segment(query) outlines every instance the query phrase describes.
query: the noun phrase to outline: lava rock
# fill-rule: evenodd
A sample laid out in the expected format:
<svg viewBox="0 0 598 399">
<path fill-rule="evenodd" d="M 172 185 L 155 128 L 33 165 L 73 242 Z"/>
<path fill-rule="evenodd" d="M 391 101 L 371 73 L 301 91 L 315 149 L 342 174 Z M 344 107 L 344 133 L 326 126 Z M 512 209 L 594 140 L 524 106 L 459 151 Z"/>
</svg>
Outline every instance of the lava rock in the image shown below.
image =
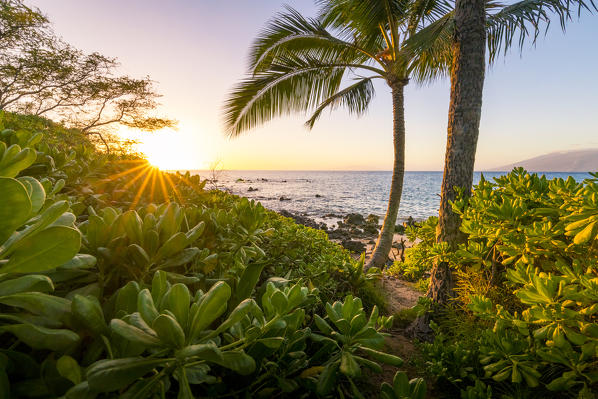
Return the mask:
<svg viewBox="0 0 598 399">
<path fill-rule="evenodd" d="M 367 224 L 364 227 L 364 233 L 371 235 L 377 235 L 378 233 L 378 227 L 377 225 Z"/>
<path fill-rule="evenodd" d="M 355 213 L 351 213 L 346 215 L 343 221 L 346 224 L 358 226 L 362 226 L 365 225 L 366 221 L 362 214 Z"/>
<path fill-rule="evenodd" d="M 279 199 L 279 201 L 290 201 L 291 199 L 287 197 L 283 196 L 282 195 Z"/>
<path fill-rule="evenodd" d="M 379 218 L 378 216 L 373 214 L 369 214 L 366 219 L 366 223 L 371 225 L 375 225 L 378 226 L 379 224 Z"/>
<path fill-rule="evenodd" d="M 354 253 L 360 253 L 365 252 L 366 248 L 366 245 L 359 241 L 351 240 L 343 240 L 341 244 L 343 247 L 350 251 Z"/>
<path fill-rule="evenodd" d="M 312 219 L 306 216 L 294 214 L 286 210 L 282 210 L 277 212 L 283 216 L 291 218 L 297 223 L 309 227 L 316 229 L 327 231 L 327 227 L 325 223 L 319 223 Z"/>
<path fill-rule="evenodd" d="M 250 186 L 248 189 L 248 192 L 253 192 L 258 191 L 258 188 L 255 188 Z"/>
</svg>

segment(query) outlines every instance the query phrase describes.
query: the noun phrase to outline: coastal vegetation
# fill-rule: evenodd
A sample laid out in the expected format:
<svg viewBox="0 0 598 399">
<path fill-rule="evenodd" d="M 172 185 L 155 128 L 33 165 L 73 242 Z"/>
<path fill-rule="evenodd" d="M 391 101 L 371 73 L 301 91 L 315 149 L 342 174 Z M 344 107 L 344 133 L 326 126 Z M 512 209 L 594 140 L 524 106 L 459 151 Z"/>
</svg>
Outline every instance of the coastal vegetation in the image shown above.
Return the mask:
<svg viewBox="0 0 598 399">
<path fill-rule="evenodd" d="M 492 2 L 396 1 L 373 1 L 320 0 L 318 18 L 306 18 L 290 7 L 275 16 L 257 37 L 251 49 L 248 76 L 232 90 L 225 104 L 226 125 L 230 136 L 235 137 L 276 117 L 295 112 L 314 112 L 305 124 L 310 130 L 325 110 L 343 107 L 360 117 L 366 112 L 374 95 L 374 80 L 384 80 L 391 90 L 393 109 L 393 173 L 387 210 L 375 249 L 366 267 L 382 267 L 386 262 L 391 248 L 402 191 L 405 166 L 405 133 L 404 89 L 411 79 L 422 84 L 451 73 L 452 84 L 447 153 L 441 204 L 440 240 L 452 242 L 456 240 L 459 230 L 458 219 L 450 212 L 450 203 L 454 198 L 453 187 L 471 188 L 480 115 L 485 65 L 485 48 L 488 41 L 491 62 L 502 51 L 508 51 L 517 35 L 522 46 L 528 36 L 537 37 L 543 23 L 549 25 L 551 13 L 558 15 L 563 29 L 573 6 L 589 9 L 584 1 L 569 2 L 524 0 L 510 5 Z M 443 266 L 434 280 L 432 296 L 436 300 L 447 297 L 451 288 L 449 271 Z M 347 85 L 347 79 L 356 81 Z"/>
<path fill-rule="evenodd" d="M 384 316 L 374 302 L 360 300 L 380 297 L 368 293 L 373 290 L 371 274 L 363 274 L 363 261 L 354 261 L 345 250 L 328 240 L 325 234 L 299 225 L 244 198 L 205 189 L 206 181 L 196 176 L 160 172 L 138 157 L 99 153 L 82 133 L 37 117 L 3 113 L 0 128 L 1 178 L 0 295 L 3 342 L 0 352 L 3 397 L 224 397 L 242 394 L 257 397 L 309 395 L 357 396 L 365 370 L 380 371 L 380 362 L 400 367 L 402 359 L 384 351 L 384 331 L 392 325 L 392 317 Z M 74 145 L 64 146 L 64 135 Z"/>
<path fill-rule="evenodd" d="M 117 61 L 96 53 L 86 54 L 61 41 L 53 32 L 45 15 L 17 0 L 0 1 L 0 348 L 0 398 L 383 398 L 394 399 L 455 398 L 595 398 L 598 391 L 598 173 L 581 180 L 543 177 L 518 168 L 501 177 L 472 184 L 486 57 L 493 61 L 499 52 L 538 34 L 554 13 L 564 28 L 573 6 L 590 9 L 593 3 L 526 0 L 509 5 L 473 0 L 441 1 L 383 1 L 319 0 L 320 15 L 310 20 L 291 8 L 273 18 L 252 47 L 251 75 L 235 89 L 226 105 L 227 126 L 232 137 L 288 111 L 314 111 L 307 124 L 311 128 L 325 109 L 342 106 L 359 115 L 366 111 L 374 92 L 373 79 L 383 79 L 392 91 L 394 168 L 388 210 L 371 259 L 347 251 L 323 230 L 306 227 L 249 199 L 229 194 L 197 174 L 161 171 L 111 135 L 116 125 L 152 131 L 176 122 L 156 115 L 158 96 L 151 81 L 117 74 Z M 452 84 L 446 161 L 440 215 L 404 226 L 412 246 L 384 270 L 393 238 L 401 194 L 405 152 L 404 87 L 412 79 L 422 82 L 450 73 Z M 393 309 L 384 284 L 391 274 L 411 283 L 423 294 L 412 308 Z M 344 231 L 378 232 L 377 215 L 348 214 Z M 343 87 L 351 73 L 358 81 Z M 430 334 L 417 334 L 428 325 Z"/>
<path fill-rule="evenodd" d="M 455 393 L 471 392 L 468 397 L 494 397 L 499 394 L 515 397 L 594 397 L 598 382 L 598 268 L 596 246 L 598 235 L 598 174 L 581 182 L 559 178 L 548 180 L 542 176 L 517 169 L 493 182 L 482 179 L 469 196 L 459 193 L 452 209 L 459 216 L 465 240 L 455 248 L 443 242 L 436 242 L 433 233 L 438 222 L 436 216 L 411 229 L 409 234 L 422 240 L 408 251 L 405 262 L 398 263 L 390 269 L 411 279 L 426 279 L 425 274 L 437 262 L 447 262 L 454 274 L 456 296 L 448 308 L 442 309 L 432 324 L 436 334 L 434 342 L 422 345 L 427 367 L 437 384 Z"/>
</svg>

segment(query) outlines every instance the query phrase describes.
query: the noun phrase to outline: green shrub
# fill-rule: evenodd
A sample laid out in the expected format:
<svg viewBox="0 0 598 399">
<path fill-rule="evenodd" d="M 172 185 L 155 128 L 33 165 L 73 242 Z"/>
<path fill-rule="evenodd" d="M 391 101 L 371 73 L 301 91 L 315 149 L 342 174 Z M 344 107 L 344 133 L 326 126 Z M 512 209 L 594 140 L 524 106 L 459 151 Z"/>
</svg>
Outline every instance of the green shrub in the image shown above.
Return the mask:
<svg viewBox="0 0 598 399">
<path fill-rule="evenodd" d="M 356 263 L 344 249 L 328 240 L 326 234 L 304 227 L 265 209 L 258 203 L 217 191 L 205 191 L 205 181 L 198 176 L 161 173 L 139 158 L 98 153 L 80 132 L 66 130 L 43 119 L 4 114 L 0 121 L 0 193 L 0 288 L 0 397 L 74 398 L 233 397 L 241 394 L 253 397 L 359 396 L 361 366 L 380 371 L 379 361 L 397 365 L 401 360 L 382 351 L 383 329 L 389 327 L 393 319 L 378 316 L 374 283 L 377 271 L 363 272 L 363 261 Z M 366 303 L 355 297 L 347 293 L 365 295 Z"/>
<path fill-rule="evenodd" d="M 492 391 L 515 392 L 519 395 L 590 397 L 598 383 L 598 240 L 596 222 L 598 215 L 598 174 L 580 183 L 571 178 L 550 180 L 517 168 L 512 173 L 495 179 L 494 183 L 482 179 L 469 198 L 461 197 L 454 204 L 454 211 L 461 215 L 463 232 L 467 234 L 467 241 L 454 253 L 448 256 L 456 272 L 458 301 L 490 327 L 482 328 L 478 337 L 459 344 L 479 352 L 478 360 L 485 372 L 474 374 L 493 387 Z M 450 342 L 429 355 L 433 362 L 442 362 L 455 345 Z"/>
</svg>

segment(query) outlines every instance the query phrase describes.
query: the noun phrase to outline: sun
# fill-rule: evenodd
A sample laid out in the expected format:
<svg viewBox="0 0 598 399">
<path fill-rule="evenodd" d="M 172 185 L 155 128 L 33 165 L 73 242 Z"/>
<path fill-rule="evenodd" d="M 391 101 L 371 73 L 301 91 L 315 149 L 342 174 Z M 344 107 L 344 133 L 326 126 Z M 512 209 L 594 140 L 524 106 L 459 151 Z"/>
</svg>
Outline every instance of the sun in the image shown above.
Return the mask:
<svg viewBox="0 0 598 399">
<path fill-rule="evenodd" d="M 198 142 L 198 136 L 190 133 L 168 129 L 164 129 L 159 131 L 150 133 L 142 132 L 134 137 L 137 142 L 135 146 L 137 151 L 141 153 L 151 165 L 161 170 L 169 171 L 182 170 L 197 170 L 203 168 L 206 162 L 206 158 L 202 152 L 202 147 Z"/>
</svg>

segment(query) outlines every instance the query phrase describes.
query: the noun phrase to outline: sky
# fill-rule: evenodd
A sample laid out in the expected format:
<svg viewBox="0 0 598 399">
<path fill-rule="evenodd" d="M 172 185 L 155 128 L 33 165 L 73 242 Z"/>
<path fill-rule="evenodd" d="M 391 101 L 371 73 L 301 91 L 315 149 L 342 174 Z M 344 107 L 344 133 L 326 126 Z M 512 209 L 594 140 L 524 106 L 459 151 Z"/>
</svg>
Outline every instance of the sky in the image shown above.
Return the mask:
<svg viewBox="0 0 598 399">
<path fill-rule="evenodd" d="M 157 82 L 157 89 L 162 95 L 160 112 L 179 121 L 178 130 L 146 133 L 142 136 L 149 158 L 162 166 L 174 169 L 205 169 L 217 165 L 225 169 L 314 170 L 390 170 L 392 166 L 392 108 L 389 88 L 381 81 L 376 84 L 376 95 L 366 116 L 359 118 L 342 110 L 326 113 L 310 132 L 303 125 L 308 115 L 293 115 L 275 120 L 236 139 L 226 138 L 223 125 L 223 104 L 232 87 L 246 75 L 249 46 L 268 20 L 287 3 L 308 16 L 315 16 L 316 8 L 310 0 L 233 0 L 225 1 L 203 0 L 27 0 L 28 4 L 39 7 L 50 19 L 56 32 L 71 44 L 87 52 L 96 51 L 119 59 L 122 72 L 137 77 L 149 76 Z M 565 35 L 557 23 L 552 24 L 547 35 L 540 37 L 535 47 L 528 43 L 521 54 L 517 49 L 502 57 L 487 71 L 484 90 L 483 111 L 476 160 L 476 170 L 485 170 L 551 152 L 598 147 L 598 15 L 586 13 L 569 23 Z M 406 170 L 442 170 L 445 152 L 447 119 L 450 86 L 448 78 L 425 86 L 408 85 L 405 92 L 406 126 Z"/>
</svg>

